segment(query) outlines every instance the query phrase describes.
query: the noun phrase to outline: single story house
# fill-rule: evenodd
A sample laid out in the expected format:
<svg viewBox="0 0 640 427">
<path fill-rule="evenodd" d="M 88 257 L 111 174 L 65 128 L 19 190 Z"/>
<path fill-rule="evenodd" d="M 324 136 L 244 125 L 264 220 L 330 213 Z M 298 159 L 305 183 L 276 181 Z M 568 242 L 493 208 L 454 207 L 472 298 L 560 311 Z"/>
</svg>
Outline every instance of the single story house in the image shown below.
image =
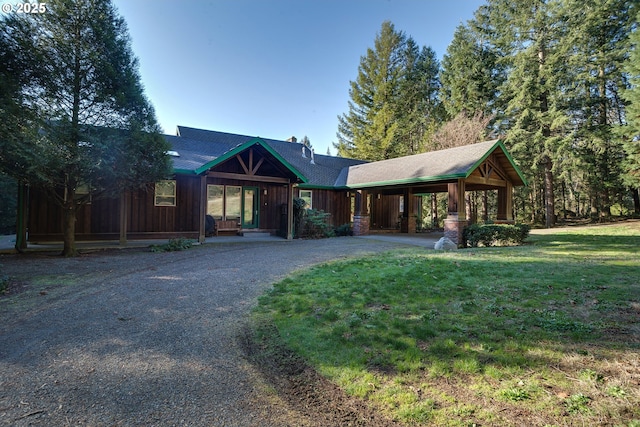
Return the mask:
<svg viewBox="0 0 640 427">
<path fill-rule="evenodd" d="M 305 200 L 310 208 L 320 209 L 331 214 L 330 219 L 334 226 L 350 223 L 356 235 L 368 234 L 371 230 L 396 229 L 404 233 L 416 233 L 416 216 L 420 208 L 421 194 L 448 192 L 448 215 L 445 221 L 445 233 L 455 241 L 460 242 L 462 230 L 466 225 L 464 191 L 497 190 L 498 204 L 497 221 L 513 221 L 512 195 L 514 186 L 523 186 L 526 181 L 501 140 L 496 140 L 439 151 L 375 162 L 371 162 L 316 154 L 294 138 L 284 141 L 178 126 L 176 136 L 165 136 L 172 148 L 168 153 L 173 159 L 174 175 L 171 179 L 155 183 L 154 191 L 125 192 L 119 198 L 92 201 L 78 211 L 75 236 L 79 240 L 118 240 L 123 243 L 130 239 L 184 237 L 202 240 L 212 232 L 212 217 L 221 230 L 261 231 L 291 239 L 293 232 L 293 198 L 299 197 Z M 62 240 L 62 211 L 35 189 L 30 189 L 28 199 L 28 241 L 35 242 Z"/>
</svg>

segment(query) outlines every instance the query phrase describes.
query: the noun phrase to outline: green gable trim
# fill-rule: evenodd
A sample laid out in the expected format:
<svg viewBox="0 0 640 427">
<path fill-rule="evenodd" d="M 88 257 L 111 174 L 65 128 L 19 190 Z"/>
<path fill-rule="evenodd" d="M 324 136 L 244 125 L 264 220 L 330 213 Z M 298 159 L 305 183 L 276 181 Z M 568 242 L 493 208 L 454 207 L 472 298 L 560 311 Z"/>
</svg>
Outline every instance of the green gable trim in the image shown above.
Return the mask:
<svg viewBox="0 0 640 427">
<path fill-rule="evenodd" d="M 194 171 L 195 174 L 201 174 L 213 167 L 220 164 L 242 152 L 254 145 L 259 145 L 269 152 L 273 156 L 301 181 L 306 183 L 309 180 L 272 148 L 260 138 L 254 138 L 240 145 L 225 153 L 221 156 L 205 164 Z"/>
<path fill-rule="evenodd" d="M 523 174 L 512 158 L 502 140 L 497 140 L 495 144 L 486 152 L 484 156 L 473 165 L 469 170 L 469 171 L 464 178 L 468 178 L 473 171 L 475 171 L 495 150 L 495 149 L 499 147 L 505 155 L 512 166 L 525 186 L 528 185 L 526 180 Z"/>
<path fill-rule="evenodd" d="M 188 169 L 176 169 L 174 168 L 173 172 L 175 173 L 173 174 L 190 175 L 197 175 L 196 171 Z"/>
<path fill-rule="evenodd" d="M 313 189 L 320 190 L 348 190 L 348 188 L 344 186 L 319 185 L 309 184 L 301 183 L 303 184 L 298 184 L 298 188 L 308 190 L 315 190 Z"/>
<path fill-rule="evenodd" d="M 347 185 L 344 189 L 354 189 L 374 187 L 378 187 L 398 185 L 407 184 L 429 182 L 436 182 L 441 181 L 454 180 L 460 178 L 465 178 L 467 174 L 452 174 L 450 175 L 445 175 L 410 178 L 397 180 L 383 181 L 363 183 L 364 184 Z"/>
</svg>

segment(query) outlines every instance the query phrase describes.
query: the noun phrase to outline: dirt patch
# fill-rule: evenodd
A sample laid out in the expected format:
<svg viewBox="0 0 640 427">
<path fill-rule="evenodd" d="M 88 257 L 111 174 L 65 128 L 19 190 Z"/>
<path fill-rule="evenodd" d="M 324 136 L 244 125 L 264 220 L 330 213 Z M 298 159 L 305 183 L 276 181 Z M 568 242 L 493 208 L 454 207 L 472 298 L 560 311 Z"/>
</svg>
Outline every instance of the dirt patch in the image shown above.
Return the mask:
<svg viewBox="0 0 640 427">
<path fill-rule="evenodd" d="M 262 374 L 282 398 L 298 412 L 307 418 L 310 426 L 353 426 L 388 427 L 405 425 L 390 419 L 367 405 L 366 401 L 348 396 L 338 387 L 320 375 L 305 363 L 303 359 L 278 342 L 278 332 L 274 326 L 263 326 L 256 330 L 246 326 L 240 339 L 248 359 Z"/>
</svg>

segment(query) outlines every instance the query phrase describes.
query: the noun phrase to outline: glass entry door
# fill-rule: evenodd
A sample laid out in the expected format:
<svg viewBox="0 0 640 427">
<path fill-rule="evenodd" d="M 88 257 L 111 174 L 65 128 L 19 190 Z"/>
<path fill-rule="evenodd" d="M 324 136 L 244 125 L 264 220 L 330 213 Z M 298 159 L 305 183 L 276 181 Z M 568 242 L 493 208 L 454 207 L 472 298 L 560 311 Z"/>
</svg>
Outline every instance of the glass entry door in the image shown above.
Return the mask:
<svg viewBox="0 0 640 427">
<path fill-rule="evenodd" d="M 258 228 L 259 224 L 259 187 L 243 187 L 242 192 L 242 228 Z"/>
</svg>

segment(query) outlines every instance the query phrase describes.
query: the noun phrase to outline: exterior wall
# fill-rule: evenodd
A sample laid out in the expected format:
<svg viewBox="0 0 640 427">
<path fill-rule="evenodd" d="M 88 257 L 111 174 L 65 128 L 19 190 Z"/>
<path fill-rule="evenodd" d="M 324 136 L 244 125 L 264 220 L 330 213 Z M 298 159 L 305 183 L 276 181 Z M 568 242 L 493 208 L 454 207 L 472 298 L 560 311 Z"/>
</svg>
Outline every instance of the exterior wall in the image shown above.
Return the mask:
<svg viewBox="0 0 640 427">
<path fill-rule="evenodd" d="M 154 189 L 140 190 L 126 194 L 127 214 L 127 235 L 128 239 L 139 238 L 166 238 L 182 236 L 192 238 L 198 238 L 200 211 L 200 177 L 179 175 L 176 178 L 176 206 L 154 206 Z M 79 209 L 76 218 L 76 240 L 119 240 L 120 220 L 120 198 L 94 200 Z M 30 241 L 62 241 L 62 209 L 46 198 L 42 191 L 31 189 L 30 194 L 28 229 Z"/>
<path fill-rule="evenodd" d="M 380 199 L 377 193 L 371 193 L 371 211 L 370 228 L 372 231 L 379 230 L 400 230 L 402 223 L 400 208 L 401 202 L 401 195 L 384 195 L 380 194 Z M 413 217 L 418 214 L 422 200 L 420 196 L 414 196 L 413 211 L 410 216 Z M 413 232 L 415 232 L 415 217 L 413 223 Z M 407 206 L 406 200 L 404 205 Z"/>
<path fill-rule="evenodd" d="M 313 209 L 322 210 L 331 214 L 329 221 L 332 226 L 337 227 L 351 222 L 351 198 L 347 191 L 342 191 L 322 189 L 311 189 L 312 193 L 312 205 Z M 299 197 L 299 189 L 295 190 L 296 197 Z"/>
</svg>

